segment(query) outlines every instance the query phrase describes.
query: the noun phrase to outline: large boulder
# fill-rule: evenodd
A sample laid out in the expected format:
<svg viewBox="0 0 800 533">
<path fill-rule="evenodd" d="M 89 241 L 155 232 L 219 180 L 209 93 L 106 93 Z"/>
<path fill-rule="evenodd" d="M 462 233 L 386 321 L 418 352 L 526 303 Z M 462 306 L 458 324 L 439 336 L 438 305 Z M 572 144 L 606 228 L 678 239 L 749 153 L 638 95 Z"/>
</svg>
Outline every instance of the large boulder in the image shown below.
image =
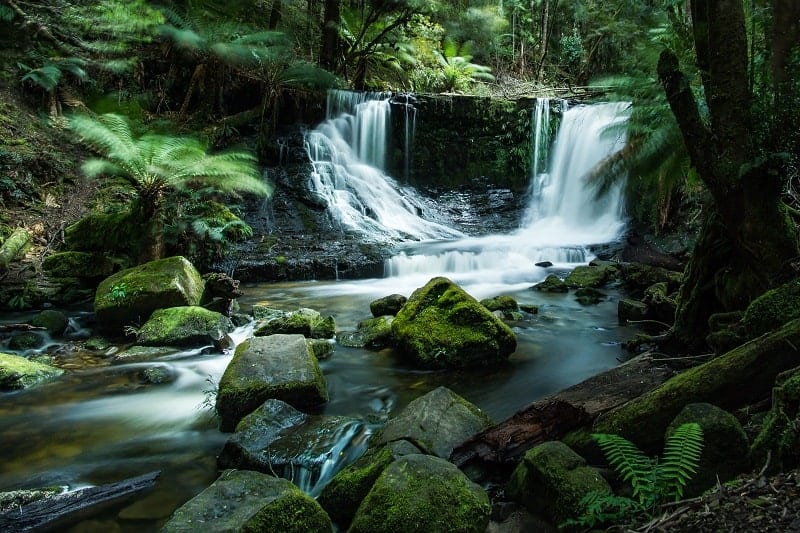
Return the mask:
<svg viewBox="0 0 800 533">
<path fill-rule="evenodd" d="M 374 318 L 376 318 L 387 315 L 395 316 L 407 301 L 407 298 L 403 295 L 397 294 L 393 294 L 370 302 L 370 310 Z"/>
<path fill-rule="evenodd" d="M 15 355 L 0 353 L 0 391 L 8 391 L 29 388 L 63 374 L 63 370 L 58 368 L 28 360 L 26 358 Z"/>
<path fill-rule="evenodd" d="M 323 317 L 314 309 L 302 308 L 296 311 L 273 316 L 257 327 L 254 333 L 255 336 L 265 336 L 277 334 L 299 334 L 309 338 L 326 339 L 334 337 L 335 331 L 335 319 L 331 316 Z"/>
<path fill-rule="evenodd" d="M 425 452 L 445 459 L 449 458 L 454 448 L 476 434 L 486 429 L 493 424 L 492 420 L 476 406 L 445 387 L 438 388 L 410 402 L 398 415 L 388 421 L 375 440 L 377 446 L 402 439 L 410 441 Z"/>
<path fill-rule="evenodd" d="M 267 401 L 259 408 L 245 417 L 237 424 L 235 433 L 229 438 L 218 458 L 218 466 L 223 469 L 232 468 L 258 471 L 292 479 L 305 490 L 313 495 L 321 489 L 318 484 L 324 472 L 323 482 L 329 480 L 343 465 L 353 461 L 364 452 L 365 445 L 365 428 L 363 423 L 353 418 L 341 416 L 308 415 L 296 410 L 284 402 L 272 399 Z"/>
<path fill-rule="evenodd" d="M 705 490 L 716 485 L 717 481 L 724 483 L 749 469 L 748 455 L 749 451 L 749 443 L 740 423 L 732 414 L 709 403 L 694 403 L 686 405 L 668 427 L 665 435 L 668 439 L 681 424 L 693 422 L 699 424 L 703 432 L 703 448 L 697 472 L 691 478 L 684 492 L 687 497 L 699 495 Z"/>
<path fill-rule="evenodd" d="M 45 258 L 42 264 L 42 268 L 48 275 L 58 278 L 65 278 L 72 277 L 86 279 L 104 278 L 110 275 L 114 272 L 115 266 L 114 262 L 108 256 L 76 251 L 68 251 L 52 254 Z"/>
<path fill-rule="evenodd" d="M 774 330 L 791 320 L 800 317 L 800 278 L 797 278 L 766 292 L 752 301 L 747 308 L 742 321 L 750 338 Z"/>
<path fill-rule="evenodd" d="M 516 348 L 516 338 L 512 330 L 456 284 L 444 277 L 438 277 L 431 280 L 423 287 L 415 291 L 397 315 L 391 326 L 398 351 L 415 365 L 427 368 L 446 368 L 493 364 L 506 360 Z"/>
<path fill-rule="evenodd" d="M 121 271 L 103 280 L 96 291 L 94 306 L 98 324 L 102 329 L 114 333 L 121 333 L 124 326 L 144 323 L 156 309 L 183 306 L 194 306 L 200 304 L 204 288 L 201 276 L 188 260 L 178 256 L 147 263 Z"/>
<path fill-rule="evenodd" d="M 482 488 L 468 479 L 456 466 L 442 459 L 426 455 L 412 454 L 398 459 L 385 468 L 358 509 L 349 530 L 352 533 L 377 533 L 458 531 L 464 533 L 483 533 L 488 525 L 490 510 L 489 497 Z"/>
<path fill-rule="evenodd" d="M 590 492 L 595 491 L 608 495 L 612 494 L 610 486 L 596 469 L 586 466 L 585 460 L 565 444 L 559 441 L 548 441 L 529 450 L 513 473 L 507 487 L 507 494 L 536 514 L 543 515 L 558 524 L 570 518 L 575 518 L 583 513 L 582 498 Z"/>
<path fill-rule="evenodd" d="M 50 309 L 42 311 L 31 320 L 31 325 L 45 328 L 50 335 L 62 335 L 65 331 L 68 325 L 68 317 L 60 311 Z"/>
<path fill-rule="evenodd" d="M 199 531 L 227 533 L 274 531 L 298 533 L 333 531 L 331 521 L 319 504 L 286 479 L 279 478 L 253 471 L 225 470 L 214 483 L 175 511 L 171 518 L 160 530 L 164 533 L 195 533 Z"/>
<path fill-rule="evenodd" d="M 234 327 L 230 319 L 222 314 L 197 306 L 182 306 L 155 310 L 149 319 L 136 333 L 137 344 L 148 346 L 200 346 L 212 343 L 212 340 L 218 338 L 222 334 L 232 332 Z"/>
<path fill-rule="evenodd" d="M 216 408 L 221 420 L 221 431 L 233 431 L 240 420 L 269 399 L 280 399 L 299 409 L 314 407 L 328 400 L 325 380 L 316 359 L 310 351 L 305 338 L 301 335 L 272 335 L 267 337 L 254 337 L 240 344 L 220 380 Z"/>
<path fill-rule="evenodd" d="M 349 347 L 365 348 L 373 350 L 379 350 L 388 346 L 392 343 L 393 338 L 391 325 L 394 319 L 392 315 L 387 315 L 369 319 L 359 322 L 356 331 L 338 332 L 337 337 L 338 344 Z"/>
</svg>

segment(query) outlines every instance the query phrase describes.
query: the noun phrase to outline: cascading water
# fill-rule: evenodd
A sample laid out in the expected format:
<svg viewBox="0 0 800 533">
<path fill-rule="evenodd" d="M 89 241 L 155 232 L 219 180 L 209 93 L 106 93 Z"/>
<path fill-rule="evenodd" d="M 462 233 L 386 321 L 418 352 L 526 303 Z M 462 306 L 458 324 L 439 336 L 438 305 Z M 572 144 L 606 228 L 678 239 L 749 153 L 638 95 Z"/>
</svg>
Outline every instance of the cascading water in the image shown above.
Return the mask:
<svg viewBox="0 0 800 533">
<path fill-rule="evenodd" d="M 308 185 L 310 189 L 326 199 L 331 216 L 345 227 L 363 234 L 367 240 L 381 241 L 390 240 L 418 240 L 462 237 L 462 233 L 432 219 L 436 215 L 412 189 L 402 187 L 384 172 L 390 115 L 390 106 L 387 97 L 381 93 L 356 93 L 344 91 L 330 91 L 328 97 L 328 119 L 306 135 L 305 143 L 313 168 Z"/>
</svg>

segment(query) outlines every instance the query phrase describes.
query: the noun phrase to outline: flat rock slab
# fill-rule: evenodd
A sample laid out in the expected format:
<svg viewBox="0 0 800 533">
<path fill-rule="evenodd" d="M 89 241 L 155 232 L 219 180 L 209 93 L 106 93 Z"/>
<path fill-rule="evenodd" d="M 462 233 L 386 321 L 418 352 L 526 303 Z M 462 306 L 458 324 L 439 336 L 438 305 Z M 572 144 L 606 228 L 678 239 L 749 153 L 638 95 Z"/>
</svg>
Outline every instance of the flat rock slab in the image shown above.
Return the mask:
<svg viewBox="0 0 800 533">
<path fill-rule="evenodd" d="M 220 381 L 216 407 L 221 419 L 221 431 L 233 431 L 240 420 L 269 399 L 279 399 L 299 409 L 309 408 L 325 402 L 328 398 L 325 380 L 315 357 L 311 352 L 303 335 L 276 334 L 264 337 L 254 337 L 240 344 Z"/>
</svg>

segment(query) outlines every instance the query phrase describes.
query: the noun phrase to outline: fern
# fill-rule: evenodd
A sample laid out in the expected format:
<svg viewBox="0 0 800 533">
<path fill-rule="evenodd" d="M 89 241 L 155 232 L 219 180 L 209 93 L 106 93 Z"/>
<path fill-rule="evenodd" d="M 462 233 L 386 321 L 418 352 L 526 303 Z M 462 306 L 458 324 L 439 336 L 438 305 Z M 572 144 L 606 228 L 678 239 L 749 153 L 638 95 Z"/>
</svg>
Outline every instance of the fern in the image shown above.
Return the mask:
<svg viewBox="0 0 800 533">
<path fill-rule="evenodd" d="M 593 528 L 600 525 L 610 523 L 617 523 L 628 519 L 633 515 L 643 510 L 640 504 L 628 497 L 612 495 L 597 491 L 591 491 L 582 498 L 580 503 L 584 508 L 584 512 L 579 518 L 569 519 L 559 525 L 561 529 L 575 526 Z"/>
<path fill-rule="evenodd" d="M 687 423 L 678 427 L 666 442 L 662 462 L 656 466 L 656 478 L 661 485 L 658 490 L 666 497 L 670 497 L 677 501 L 682 498 L 684 488 L 697 470 L 702 452 L 703 446 L 703 435 L 702 428 L 696 423 Z"/>
<path fill-rule="evenodd" d="M 633 488 L 633 496 L 638 499 L 640 504 L 644 504 L 649 500 L 653 481 L 653 462 L 647 457 L 632 443 L 619 435 L 609 434 L 595 434 L 593 435 L 609 463 L 622 477 L 623 481 L 629 481 Z"/>
</svg>

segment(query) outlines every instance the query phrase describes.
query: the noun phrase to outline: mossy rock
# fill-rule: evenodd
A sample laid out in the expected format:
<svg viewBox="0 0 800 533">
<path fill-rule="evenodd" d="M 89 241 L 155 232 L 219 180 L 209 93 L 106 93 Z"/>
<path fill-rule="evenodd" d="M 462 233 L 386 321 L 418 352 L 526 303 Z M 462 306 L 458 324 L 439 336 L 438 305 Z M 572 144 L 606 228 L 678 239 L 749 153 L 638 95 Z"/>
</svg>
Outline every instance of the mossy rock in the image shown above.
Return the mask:
<svg viewBox="0 0 800 533">
<path fill-rule="evenodd" d="M 563 282 L 570 288 L 583 288 L 588 287 L 597 288 L 603 286 L 613 277 L 617 270 L 615 266 L 598 266 L 582 265 L 573 269 Z"/>
<path fill-rule="evenodd" d="M 513 472 L 506 490 L 507 494 L 527 508 L 533 513 L 543 515 L 557 524 L 571 518 L 575 518 L 583 514 L 584 507 L 581 503 L 582 498 L 591 492 L 611 495 L 612 491 L 609 485 L 596 469 L 586 466 L 585 460 L 565 444 L 559 441 L 548 441 L 527 451 L 522 461 Z"/>
<path fill-rule="evenodd" d="M 370 302 L 370 310 L 374 318 L 376 318 L 387 315 L 395 316 L 407 301 L 407 298 L 403 295 L 397 294 L 393 294 Z"/>
<path fill-rule="evenodd" d="M 197 306 L 181 306 L 156 310 L 142 327 L 136 332 L 137 344 L 147 346 L 200 346 L 211 343 L 213 338 L 221 333 L 228 333 L 233 331 L 234 327 L 230 319 L 219 313 Z"/>
<path fill-rule="evenodd" d="M 285 316 L 286 312 L 282 310 L 265 305 L 261 304 L 254 304 L 252 307 L 252 314 L 255 319 L 260 320 L 267 321 Z"/>
<path fill-rule="evenodd" d="M 568 292 L 569 288 L 564 281 L 554 274 L 549 274 L 545 279 L 545 280 L 533 286 L 532 289 L 542 292 L 555 293 L 564 293 Z"/>
<path fill-rule="evenodd" d="M 647 317 L 656 320 L 669 324 L 674 322 L 677 305 L 676 300 L 669 294 L 668 282 L 659 282 L 648 287 L 645 291 L 642 301 L 647 307 Z"/>
<path fill-rule="evenodd" d="M 416 290 L 392 322 L 392 330 L 399 353 L 416 366 L 427 368 L 447 368 L 495 364 L 506 360 L 516 348 L 516 337 L 511 329 L 462 289 L 447 278 L 439 277 L 431 280 L 423 287 Z"/>
<path fill-rule="evenodd" d="M 778 287 L 768 291 L 752 301 L 745 311 L 742 321 L 749 337 L 751 338 L 776 329 L 791 320 L 800 317 L 800 278 L 796 278 Z"/>
<path fill-rule="evenodd" d="M 584 287 L 576 290 L 574 294 L 577 301 L 582 305 L 593 305 L 597 304 L 605 299 L 606 295 L 602 292 L 592 287 Z"/>
<path fill-rule="evenodd" d="M 751 461 L 754 467 L 760 467 L 765 464 L 769 455 L 770 461 L 768 468 L 770 472 L 785 471 L 798 467 L 800 463 L 800 369 L 795 369 L 778 378 L 772 394 L 772 406 L 751 449 L 750 454 Z"/>
<path fill-rule="evenodd" d="M 777 375 L 800 364 L 800 319 L 795 319 L 776 332 L 754 339 L 715 359 L 685 371 L 643 395 L 599 416 L 594 425 L 594 432 L 618 434 L 632 441 L 649 453 L 659 453 L 662 441 L 661 437 L 669 424 L 687 404 L 702 402 L 711 403 L 725 409 L 732 410 L 758 401 L 769 395 Z"/>
<path fill-rule="evenodd" d="M 288 480 L 252 471 L 225 470 L 213 484 L 175 511 L 170 519 L 160 530 L 164 533 L 195 533 L 199 531 L 207 531 L 233 533 L 254 533 L 268 531 L 292 533 L 332 532 L 331 520 L 319 504 Z"/>
<path fill-rule="evenodd" d="M 647 312 L 647 305 L 640 301 L 632 299 L 621 299 L 618 303 L 618 320 L 620 324 L 625 324 L 629 321 L 640 321 L 646 318 Z"/>
<path fill-rule="evenodd" d="M 134 345 L 114 355 L 111 359 L 111 364 L 125 364 L 146 362 L 177 353 L 179 349 L 175 347 L 159 346 L 152 347 L 148 346 L 138 346 Z"/>
<path fill-rule="evenodd" d="M 129 211 L 123 211 L 112 213 L 92 213 L 64 229 L 67 250 L 136 257 L 143 234 L 141 221 Z"/>
<path fill-rule="evenodd" d="M 317 360 L 324 360 L 329 358 L 333 355 L 335 348 L 333 341 L 322 339 L 306 339 L 310 350 Z"/>
<path fill-rule="evenodd" d="M 254 331 L 254 336 L 265 336 L 277 334 L 299 334 L 309 338 L 327 339 L 335 337 L 335 319 L 331 316 L 323 317 L 314 309 L 302 308 L 297 311 L 275 315 L 271 313 L 266 315 L 270 317 Z M 263 309 L 259 309 L 259 315 L 265 316 Z"/>
<path fill-rule="evenodd" d="M 9 391 L 30 388 L 48 380 L 52 379 L 63 374 L 63 370 L 47 365 L 31 361 L 23 357 L 15 355 L 0 353 L 0 391 Z"/>
<path fill-rule="evenodd" d="M 112 274 L 115 268 L 115 264 L 113 260 L 105 255 L 95 254 L 77 251 L 67 251 L 49 255 L 43 262 L 42 266 L 44 270 L 50 276 L 62 278 L 67 277 L 73 277 L 83 279 L 89 279 L 104 278 Z"/>
<path fill-rule="evenodd" d="M 42 311 L 31 320 L 30 324 L 37 327 L 44 327 L 50 335 L 62 335 L 68 326 L 68 317 L 63 313 L 59 311 L 50 309 Z"/>
<path fill-rule="evenodd" d="M 0 269 L 6 269 L 10 263 L 22 258 L 30 245 L 31 235 L 26 228 L 17 228 L 0 246 Z"/>
<path fill-rule="evenodd" d="M 678 290 L 684 275 L 680 272 L 673 271 L 660 267 L 653 266 L 640 263 L 620 263 L 619 266 L 620 275 L 623 285 L 630 294 L 635 298 L 642 298 L 646 289 L 657 283 L 663 282 L 667 282 L 667 292 L 670 294 Z"/>
<path fill-rule="evenodd" d="M 38 333 L 30 331 L 23 332 L 18 332 L 13 334 L 9 340 L 8 345 L 8 349 L 16 351 L 22 351 L 36 349 L 42 347 L 45 342 L 44 338 Z"/>
<path fill-rule="evenodd" d="M 489 521 L 490 507 L 488 496 L 482 488 L 468 479 L 457 467 L 443 459 L 426 455 L 412 454 L 397 459 L 384 469 L 357 510 L 349 531 L 353 533 L 382 533 L 413 532 L 426 533 L 442 531 L 456 531 L 464 533 L 484 533 Z"/>
<path fill-rule="evenodd" d="M 144 323 L 156 309 L 184 306 L 196 306 L 200 304 L 204 288 L 202 278 L 192 264 L 183 257 L 176 256 L 147 263 L 118 272 L 102 281 L 96 291 L 94 306 L 98 324 L 102 329 L 112 333 L 121 333 L 124 326 Z"/>
<path fill-rule="evenodd" d="M 393 338 L 391 325 L 395 317 L 390 315 L 369 319 L 359 322 L 356 331 L 340 332 L 337 336 L 338 343 L 346 347 L 366 348 L 372 350 L 379 350 L 391 345 Z"/>
<path fill-rule="evenodd" d="M 699 424 L 703 432 L 703 449 L 698 469 L 689 481 L 684 493 L 686 497 L 698 496 L 707 489 L 716 485 L 717 481 L 724 483 L 749 470 L 750 464 L 748 459 L 749 443 L 740 423 L 732 414 L 709 403 L 694 403 L 686 405 L 668 427 L 665 436 L 668 439 L 680 425 L 693 422 Z"/>
<path fill-rule="evenodd" d="M 316 359 L 310 351 L 305 338 L 301 335 L 284 335 L 280 334 L 263 337 L 254 337 L 240 344 L 220 380 L 216 403 L 216 408 L 221 420 L 221 431 L 233 431 L 240 420 L 269 399 L 281 400 L 299 409 L 311 408 L 327 401 L 328 397 L 325 380 Z"/>
<path fill-rule="evenodd" d="M 516 300 L 510 296 L 503 295 L 493 297 L 481 300 L 480 303 L 490 311 L 518 311 L 519 306 Z"/>
<path fill-rule="evenodd" d="M 521 311 L 531 314 L 538 314 L 539 310 L 539 306 L 535 305 L 527 304 L 520 304 L 519 307 Z"/>
</svg>

